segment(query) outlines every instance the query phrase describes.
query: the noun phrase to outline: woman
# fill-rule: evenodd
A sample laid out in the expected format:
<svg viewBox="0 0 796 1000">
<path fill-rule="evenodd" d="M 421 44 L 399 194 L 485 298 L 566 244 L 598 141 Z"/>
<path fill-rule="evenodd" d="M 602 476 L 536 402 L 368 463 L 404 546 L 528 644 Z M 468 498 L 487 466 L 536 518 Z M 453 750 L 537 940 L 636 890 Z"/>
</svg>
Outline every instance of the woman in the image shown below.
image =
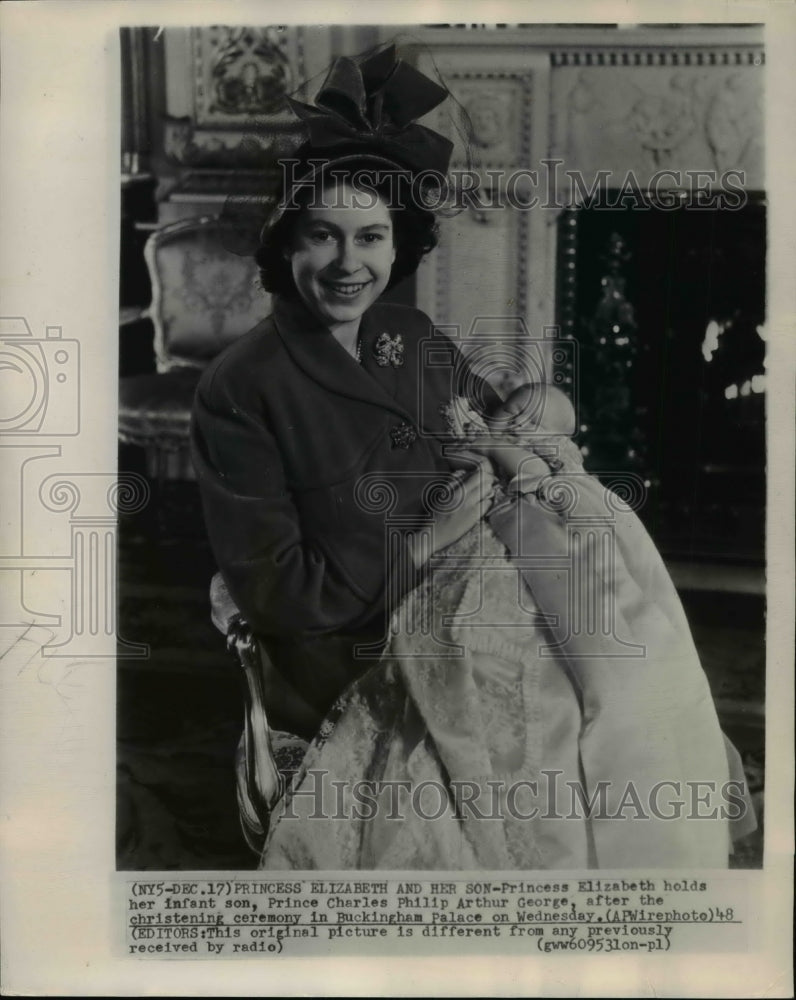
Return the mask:
<svg viewBox="0 0 796 1000">
<path fill-rule="evenodd" d="M 390 47 L 358 65 L 344 58 L 336 61 L 313 107 L 290 102 L 310 136 L 285 169 L 288 181 L 278 210 L 266 228 L 258 255 L 265 289 L 274 294 L 273 314 L 219 356 L 202 376 L 194 408 L 193 449 L 211 543 L 229 591 L 268 651 L 265 697 L 274 727 L 310 738 L 339 693 L 373 661 L 355 657 L 354 646 L 379 644 L 390 607 L 410 586 L 432 552 L 417 543 L 410 529 L 429 515 L 423 496 L 431 485 L 460 486 L 461 505 L 436 517 L 433 548 L 442 549 L 480 520 L 491 489 L 491 475 L 457 472 L 444 451 L 444 406 L 450 401 L 456 379 L 469 374 L 462 368 L 422 366 L 419 345 L 432 334 L 430 320 L 416 309 L 378 303 L 381 293 L 413 272 L 435 242 L 433 215 L 419 206 L 421 174 L 445 175 L 452 144 L 413 121 L 443 101 L 447 91 L 398 60 Z M 378 480 L 391 495 L 390 517 L 407 528 L 386 570 L 384 513 L 362 496 L 362 485 Z"/>
</svg>

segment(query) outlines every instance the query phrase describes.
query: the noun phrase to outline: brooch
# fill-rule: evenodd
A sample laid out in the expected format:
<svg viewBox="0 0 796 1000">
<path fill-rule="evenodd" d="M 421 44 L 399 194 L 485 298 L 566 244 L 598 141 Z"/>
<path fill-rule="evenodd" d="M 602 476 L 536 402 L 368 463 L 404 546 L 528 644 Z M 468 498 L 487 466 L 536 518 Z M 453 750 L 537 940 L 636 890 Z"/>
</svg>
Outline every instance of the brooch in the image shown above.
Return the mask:
<svg viewBox="0 0 796 1000">
<path fill-rule="evenodd" d="M 381 367 L 385 367 L 391 365 L 394 367 L 401 367 L 404 363 L 404 346 L 401 334 L 397 334 L 393 339 L 388 333 L 384 332 L 378 338 L 373 349 L 377 364 Z"/>
<path fill-rule="evenodd" d="M 457 429 L 457 425 L 453 402 L 451 401 L 446 403 L 440 403 L 438 407 L 438 412 L 442 419 L 448 434 L 452 435 L 456 435 Z"/>
<path fill-rule="evenodd" d="M 390 429 L 390 434 L 392 441 L 392 448 L 399 448 L 407 449 L 414 443 L 417 438 L 417 433 L 414 427 L 406 421 Z"/>
</svg>

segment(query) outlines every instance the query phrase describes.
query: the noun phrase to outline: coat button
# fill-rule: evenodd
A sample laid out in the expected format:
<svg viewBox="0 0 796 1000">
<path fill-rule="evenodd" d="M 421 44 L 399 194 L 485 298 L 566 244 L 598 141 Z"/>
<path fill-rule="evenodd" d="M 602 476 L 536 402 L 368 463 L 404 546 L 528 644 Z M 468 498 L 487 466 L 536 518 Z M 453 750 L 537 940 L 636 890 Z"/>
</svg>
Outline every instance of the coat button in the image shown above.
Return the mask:
<svg viewBox="0 0 796 1000">
<path fill-rule="evenodd" d="M 417 440 L 417 433 L 414 427 L 410 424 L 406 422 L 401 423 L 390 430 L 390 434 L 392 441 L 392 448 L 401 448 L 408 449 Z"/>
</svg>

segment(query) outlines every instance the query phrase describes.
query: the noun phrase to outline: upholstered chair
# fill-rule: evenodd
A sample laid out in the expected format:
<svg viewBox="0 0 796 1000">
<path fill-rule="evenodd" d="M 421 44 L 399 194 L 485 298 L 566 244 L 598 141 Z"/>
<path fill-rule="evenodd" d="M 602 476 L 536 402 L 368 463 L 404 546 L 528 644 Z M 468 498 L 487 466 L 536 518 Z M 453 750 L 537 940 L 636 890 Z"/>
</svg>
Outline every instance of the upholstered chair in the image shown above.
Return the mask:
<svg viewBox="0 0 796 1000">
<path fill-rule="evenodd" d="M 256 267 L 252 258 L 239 256 L 226 249 L 233 235 L 228 222 L 215 217 L 202 217 L 173 223 L 154 232 L 147 241 L 144 254 L 152 285 L 152 303 L 147 313 L 154 326 L 155 373 L 127 377 L 120 380 L 119 433 L 120 441 L 146 449 L 148 473 L 157 480 L 194 478 L 188 447 L 190 416 L 195 388 L 203 368 L 211 359 L 236 338 L 249 330 L 271 310 L 269 298 L 259 285 Z"/>
</svg>

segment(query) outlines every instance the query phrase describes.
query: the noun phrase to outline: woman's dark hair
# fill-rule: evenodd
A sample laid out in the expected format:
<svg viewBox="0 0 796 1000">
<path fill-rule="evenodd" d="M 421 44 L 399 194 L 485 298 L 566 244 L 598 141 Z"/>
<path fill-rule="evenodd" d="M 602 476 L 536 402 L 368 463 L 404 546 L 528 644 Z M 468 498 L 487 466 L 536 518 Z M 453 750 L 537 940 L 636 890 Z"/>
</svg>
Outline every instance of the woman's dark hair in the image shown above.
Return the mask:
<svg viewBox="0 0 796 1000">
<path fill-rule="evenodd" d="M 365 188 L 368 194 L 375 190 L 387 205 L 391 213 L 396 254 L 387 288 L 391 287 L 415 272 L 423 257 L 438 244 L 438 230 L 434 214 L 415 203 L 419 200 L 408 175 L 385 172 L 383 166 L 380 172 L 373 171 Z M 261 282 L 265 291 L 294 299 L 298 297 L 289 259 L 285 257 L 285 249 L 291 246 L 296 225 L 301 213 L 316 193 L 340 183 L 353 183 L 354 188 L 363 186 L 357 180 L 357 175 L 367 164 L 364 160 L 355 166 L 335 167 L 330 177 L 322 174 L 313 180 L 312 185 L 303 186 L 290 198 L 290 205 L 275 222 L 263 232 L 260 245 L 254 256 L 259 269 Z"/>
</svg>

